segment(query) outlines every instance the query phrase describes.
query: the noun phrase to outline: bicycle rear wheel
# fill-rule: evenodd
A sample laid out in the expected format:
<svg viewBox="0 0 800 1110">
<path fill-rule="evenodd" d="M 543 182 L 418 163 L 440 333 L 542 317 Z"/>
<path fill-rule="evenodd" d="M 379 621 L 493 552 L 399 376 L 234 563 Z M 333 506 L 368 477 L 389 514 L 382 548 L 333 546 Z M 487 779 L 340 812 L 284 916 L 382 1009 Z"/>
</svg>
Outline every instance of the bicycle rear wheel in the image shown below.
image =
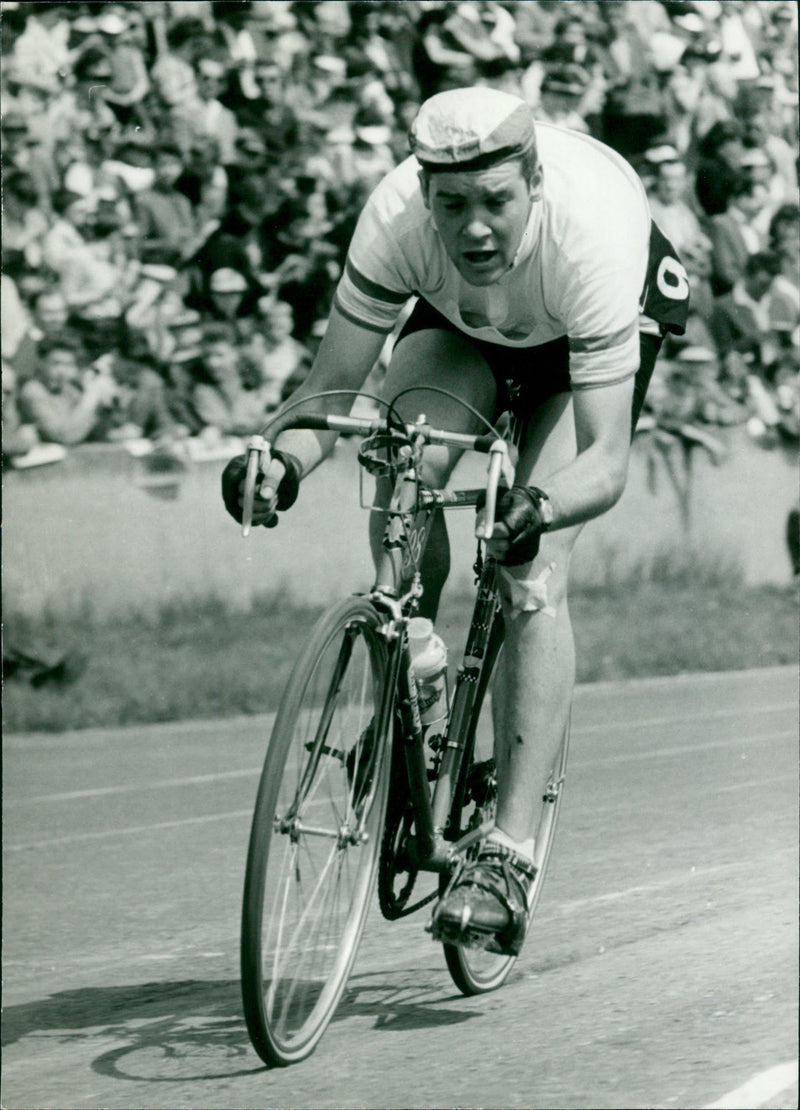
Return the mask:
<svg viewBox="0 0 800 1110">
<path fill-rule="evenodd" d="M 257 796 L 248 852 L 242 913 L 241 972 L 245 1018 L 252 1043 L 265 1063 L 282 1066 L 302 1060 L 313 1051 L 335 1012 L 356 956 L 376 875 L 388 791 L 390 732 L 379 723 L 387 678 L 387 653 L 379 634 L 380 618 L 369 601 L 352 597 L 325 614 L 317 624 L 290 678 L 272 733 Z"/>
<path fill-rule="evenodd" d="M 488 693 L 502 646 L 503 636 L 502 620 L 498 615 L 495 619 L 487 648 L 486 657 L 471 716 L 467 726 L 466 752 L 470 756 L 461 772 L 465 775 L 465 810 L 461 828 L 478 826 L 494 816 L 496 808 L 496 784 L 493 761 L 486 758 L 493 746 L 493 731 Z M 473 995 L 495 990 L 504 984 L 516 961 L 516 957 L 500 955 L 477 947 L 444 943 L 443 948 L 448 969 L 456 986 L 464 995 Z M 530 929 L 541 892 L 552 848 L 561 801 L 566 765 L 569 731 L 568 726 L 548 783 L 537 830 L 534 861 L 537 869 L 537 875 L 528 899 L 528 929 Z M 449 876 L 443 875 L 440 882 L 441 891 L 446 886 Z M 468 855 L 477 856 L 478 845 Z"/>
</svg>

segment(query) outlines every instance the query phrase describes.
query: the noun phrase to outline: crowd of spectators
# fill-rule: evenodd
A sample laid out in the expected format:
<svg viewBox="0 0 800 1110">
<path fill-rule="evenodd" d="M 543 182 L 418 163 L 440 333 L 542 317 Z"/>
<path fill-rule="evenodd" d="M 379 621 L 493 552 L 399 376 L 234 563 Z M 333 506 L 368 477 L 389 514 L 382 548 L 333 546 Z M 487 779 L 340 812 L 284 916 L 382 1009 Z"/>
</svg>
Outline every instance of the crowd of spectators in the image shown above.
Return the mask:
<svg viewBox="0 0 800 1110">
<path fill-rule="evenodd" d="M 800 308 L 798 177 L 797 7 L 779 0 L 667 0 L 493 1 L 200 0 L 2 4 L 3 191 L 2 355 L 6 457 L 26 457 L 36 444 L 225 437 L 254 431 L 305 374 L 323 329 L 354 224 L 370 190 L 407 152 L 407 129 L 421 100 L 442 89 L 482 83 L 519 93 L 530 103 L 538 119 L 581 130 L 610 144 L 635 164 L 647 187 L 655 217 L 680 253 L 692 278 L 694 310 L 686 337 L 672 345 L 650 404 L 665 412 L 716 423 L 749 422 L 766 435 L 798 437 L 797 393 Z"/>
</svg>

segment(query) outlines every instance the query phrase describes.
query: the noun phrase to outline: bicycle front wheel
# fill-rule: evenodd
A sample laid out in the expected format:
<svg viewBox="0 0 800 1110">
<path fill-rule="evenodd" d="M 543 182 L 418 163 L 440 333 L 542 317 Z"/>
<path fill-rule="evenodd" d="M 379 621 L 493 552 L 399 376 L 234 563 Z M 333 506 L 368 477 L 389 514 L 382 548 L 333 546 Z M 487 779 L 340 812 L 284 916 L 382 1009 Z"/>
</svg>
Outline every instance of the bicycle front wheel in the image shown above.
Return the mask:
<svg viewBox="0 0 800 1110">
<path fill-rule="evenodd" d="M 367 599 L 351 598 L 327 612 L 317 624 L 290 678 L 273 730 L 257 795 L 247 859 L 241 931 L 241 974 L 245 1019 L 254 1048 L 266 1063 L 282 1066 L 302 1060 L 313 1051 L 335 1012 L 357 953 L 377 870 L 389 781 L 389 730 L 378 725 L 387 679 L 387 653 L 379 632 L 380 618 Z"/>
</svg>

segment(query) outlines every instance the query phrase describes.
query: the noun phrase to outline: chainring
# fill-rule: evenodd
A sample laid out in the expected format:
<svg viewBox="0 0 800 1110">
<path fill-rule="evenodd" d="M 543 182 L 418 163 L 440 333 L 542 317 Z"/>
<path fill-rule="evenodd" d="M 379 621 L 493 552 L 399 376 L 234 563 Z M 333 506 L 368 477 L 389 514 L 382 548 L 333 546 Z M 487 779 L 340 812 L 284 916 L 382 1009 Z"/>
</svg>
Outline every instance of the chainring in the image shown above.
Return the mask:
<svg viewBox="0 0 800 1110">
<path fill-rule="evenodd" d="M 410 861 L 409 846 L 415 834 L 415 816 L 411 802 L 405 798 L 403 804 L 391 806 L 385 821 L 378 872 L 378 895 L 381 912 L 386 919 L 393 920 L 409 915 L 433 900 L 438 894 L 437 888 L 421 899 L 409 904 L 420 871 Z"/>
</svg>

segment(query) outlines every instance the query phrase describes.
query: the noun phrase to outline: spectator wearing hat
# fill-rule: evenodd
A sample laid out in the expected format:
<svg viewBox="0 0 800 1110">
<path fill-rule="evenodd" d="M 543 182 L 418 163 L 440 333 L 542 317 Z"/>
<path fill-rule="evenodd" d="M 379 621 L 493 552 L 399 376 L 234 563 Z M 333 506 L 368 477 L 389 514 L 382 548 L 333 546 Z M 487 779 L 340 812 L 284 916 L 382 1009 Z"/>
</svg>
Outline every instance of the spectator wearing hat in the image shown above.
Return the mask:
<svg viewBox="0 0 800 1110">
<path fill-rule="evenodd" d="M 262 388 L 247 388 L 244 381 L 242 363 L 233 332 L 225 324 L 215 324 L 208 328 L 204 339 L 202 361 L 208 381 L 199 383 L 194 387 L 193 404 L 202 425 L 225 435 L 246 435 L 258 430 L 263 425 L 268 409 L 268 396 Z"/>
<path fill-rule="evenodd" d="M 249 282 L 243 274 L 230 267 L 225 267 L 216 270 L 211 274 L 208 282 L 209 296 L 207 312 L 216 319 L 232 324 L 242 315 L 248 314 L 248 300 Z"/>
<path fill-rule="evenodd" d="M 580 66 L 572 64 L 559 64 L 551 67 L 544 75 L 540 89 L 537 117 L 543 121 L 585 133 L 590 131 L 584 117 L 583 110 L 584 98 L 589 88 L 590 74 Z"/>
<path fill-rule="evenodd" d="M 714 295 L 719 296 L 728 293 L 743 274 L 749 256 L 761 250 L 765 244 L 764 238 L 757 229 L 757 221 L 767 201 L 767 191 L 764 185 L 751 182 L 741 175 L 735 184 L 724 213 L 713 216 L 709 223 L 709 232 L 712 243 L 711 270 L 711 285 Z"/>
<path fill-rule="evenodd" d="M 155 180 L 152 188 L 137 194 L 135 200 L 135 214 L 142 241 L 142 261 L 174 265 L 180 263 L 184 250 L 198 232 L 195 217 L 191 204 L 185 195 L 176 188 L 176 184 L 183 170 L 182 153 L 177 145 L 164 142 L 158 145 L 155 152 Z"/>
<path fill-rule="evenodd" d="M 107 48 L 112 71 L 112 81 L 106 92 L 106 99 L 123 125 L 137 121 L 144 124 L 143 102 L 151 87 L 143 50 L 146 40 L 141 13 L 126 10 L 122 5 L 109 5 L 98 18 L 97 25 Z"/>
</svg>

